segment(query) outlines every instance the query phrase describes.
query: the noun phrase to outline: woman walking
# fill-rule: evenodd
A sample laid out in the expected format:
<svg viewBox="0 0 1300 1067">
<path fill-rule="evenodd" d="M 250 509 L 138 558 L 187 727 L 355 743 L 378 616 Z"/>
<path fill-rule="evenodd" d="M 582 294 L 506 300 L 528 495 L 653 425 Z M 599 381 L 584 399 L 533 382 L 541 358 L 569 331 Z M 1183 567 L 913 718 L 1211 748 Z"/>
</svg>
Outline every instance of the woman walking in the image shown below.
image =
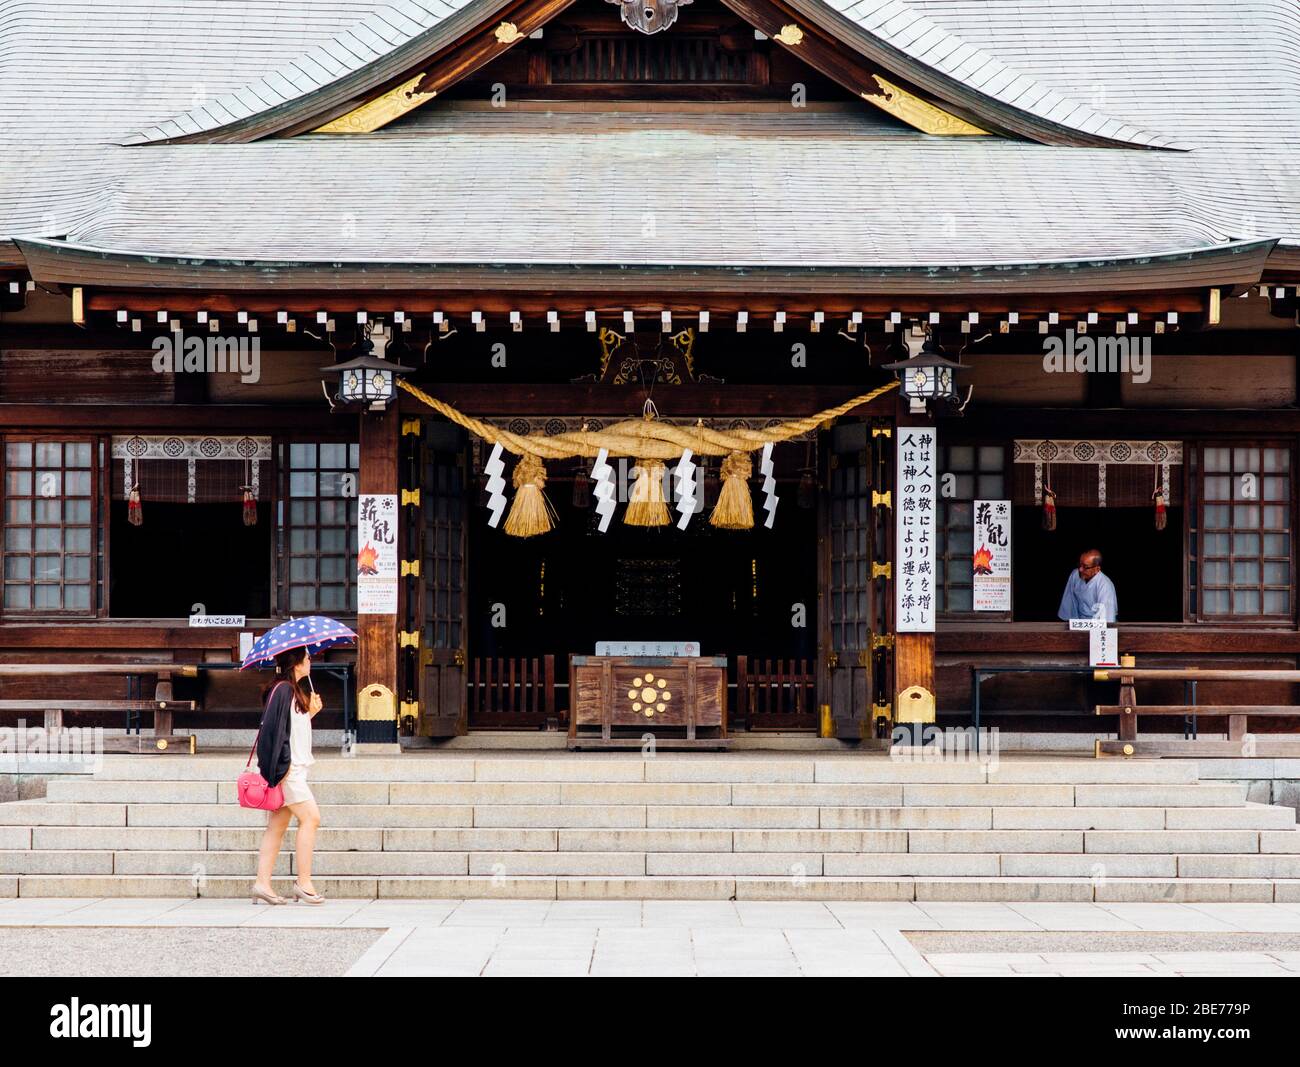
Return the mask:
<svg viewBox="0 0 1300 1067">
<path fill-rule="evenodd" d="M 324 897 L 315 891 L 311 876 L 315 835 L 320 823 L 320 811 L 307 781 L 307 769 L 314 761 L 311 750 L 312 718 L 322 709 L 322 700 L 310 683 L 311 658 L 306 647 L 297 647 L 275 654 L 276 678 L 264 691 L 265 710 L 256 748 L 259 769 L 269 785 L 282 785 L 285 805 L 269 815 L 260 849 L 257 876 L 252 888 L 252 901 L 283 905 L 291 901 L 275 893 L 271 886 L 272 871 L 291 817 L 297 817 L 296 874 L 292 899 L 312 904 L 323 904 Z"/>
</svg>

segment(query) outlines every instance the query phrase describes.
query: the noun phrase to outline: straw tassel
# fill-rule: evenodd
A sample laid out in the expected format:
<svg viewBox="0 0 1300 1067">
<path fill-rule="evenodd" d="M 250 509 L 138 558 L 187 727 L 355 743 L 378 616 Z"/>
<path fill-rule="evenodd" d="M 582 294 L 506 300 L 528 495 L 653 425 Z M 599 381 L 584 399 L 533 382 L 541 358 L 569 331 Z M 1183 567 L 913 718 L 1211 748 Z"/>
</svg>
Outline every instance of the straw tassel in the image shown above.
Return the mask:
<svg viewBox="0 0 1300 1067">
<path fill-rule="evenodd" d="M 663 489 L 665 465 L 661 459 L 637 459 L 638 476 L 631 491 L 624 519 L 625 524 L 636 526 L 664 526 L 670 523 L 670 515 Z"/>
<path fill-rule="evenodd" d="M 508 535 L 519 537 L 530 537 L 546 533 L 554 527 L 554 511 L 544 492 L 546 477 L 545 467 L 540 458 L 530 453 L 524 453 L 514 468 L 512 479 L 516 492 L 504 529 Z"/>
<path fill-rule="evenodd" d="M 710 523 L 716 527 L 726 529 L 750 529 L 754 526 L 753 508 L 748 482 L 752 472 L 752 460 L 747 452 L 733 451 L 726 456 L 721 465 L 720 473 L 722 484 L 717 503 L 709 519 Z"/>
</svg>

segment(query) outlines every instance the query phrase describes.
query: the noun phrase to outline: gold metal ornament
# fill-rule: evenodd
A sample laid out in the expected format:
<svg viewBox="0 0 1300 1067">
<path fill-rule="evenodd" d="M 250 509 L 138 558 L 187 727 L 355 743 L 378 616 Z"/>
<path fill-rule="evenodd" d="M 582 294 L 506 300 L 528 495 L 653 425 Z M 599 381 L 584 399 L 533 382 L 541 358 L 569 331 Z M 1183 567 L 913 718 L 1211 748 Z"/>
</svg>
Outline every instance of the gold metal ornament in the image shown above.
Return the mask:
<svg viewBox="0 0 1300 1067">
<path fill-rule="evenodd" d="M 361 105 L 344 115 L 330 121 L 310 132 L 317 133 L 348 134 L 373 132 L 437 96 L 436 92 L 417 93 L 416 88 L 426 75 L 422 72 L 395 88 Z"/>
<path fill-rule="evenodd" d="M 494 35 L 497 41 L 503 44 L 511 44 L 521 39 L 525 36 L 517 27 L 513 22 L 504 21 L 494 30 Z"/>
<path fill-rule="evenodd" d="M 783 44 L 790 47 L 797 46 L 802 43 L 804 36 L 803 30 L 794 23 L 784 25 L 778 33 L 774 35 L 774 39 Z"/>
<path fill-rule="evenodd" d="M 943 136 L 986 136 L 988 132 L 920 98 L 883 78 L 878 74 L 871 75 L 882 91 L 877 94 L 860 93 L 864 99 L 924 133 Z"/>
</svg>

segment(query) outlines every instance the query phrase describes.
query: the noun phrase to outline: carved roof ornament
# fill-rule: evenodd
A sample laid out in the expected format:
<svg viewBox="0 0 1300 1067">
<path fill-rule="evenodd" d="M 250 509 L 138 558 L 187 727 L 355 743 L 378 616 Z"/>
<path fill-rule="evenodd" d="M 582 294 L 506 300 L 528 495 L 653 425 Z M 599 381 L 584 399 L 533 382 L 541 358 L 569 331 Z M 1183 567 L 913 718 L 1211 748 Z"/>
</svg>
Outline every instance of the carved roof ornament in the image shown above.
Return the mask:
<svg viewBox="0 0 1300 1067">
<path fill-rule="evenodd" d="M 667 29 L 673 25 L 677 19 L 679 7 L 689 4 L 693 0 L 607 0 L 620 6 L 622 19 L 628 26 L 646 34 L 653 34 Z"/>
</svg>

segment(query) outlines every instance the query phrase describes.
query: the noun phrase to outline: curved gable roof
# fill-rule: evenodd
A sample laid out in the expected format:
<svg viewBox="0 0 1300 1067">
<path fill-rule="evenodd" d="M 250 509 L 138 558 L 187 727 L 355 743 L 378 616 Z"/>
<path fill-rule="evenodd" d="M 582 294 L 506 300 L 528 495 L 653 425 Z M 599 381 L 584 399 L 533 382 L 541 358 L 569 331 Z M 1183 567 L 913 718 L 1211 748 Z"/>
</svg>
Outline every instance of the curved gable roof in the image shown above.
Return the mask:
<svg viewBox="0 0 1300 1067">
<path fill-rule="evenodd" d="M 870 59 L 900 73 L 939 98 L 964 105 L 979 116 L 1003 116 L 1003 122 L 1037 141 L 1054 133 L 1085 144 L 1183 150 L 1187 146 L 1104 113 L 1041 82 L 935 22 L 907 0 L 786 0 L 789 6 Z"/>
<path fill-rule="evenodd" d="M 353 27 L 308 51 L 290 63 L 213 100 L 125 139 L 123 144 L 250 141 L 334 117 L 454 43 L 461 36 L 518 6 L 516 0 L 395 0 L 378 7 Z M 1038 141 L 1093 146 L 1180 149 L 1186 146 L 1101 112 L 1046 85 L 947 30 L 904 0 L 779 0 L 783 5 L 872 62 L 952 105 L 975 122 Z M 746 18 L 750 5 L 741 0 L 722 0 Z M 549 5 L 548 19 L 568 5 L 562 0 Z"/>
<path fill-rule="evenodd" d="M 510 0 L 395 0 L 380 4 L 352 27 L 307 51 L 290 62 L 232 91 L 122 140 L 123 144 L 250 141 L 280 130 L 312 114 L 323 114 L 378 87 L 402 70 L 425 59 L 510 5 Z"/>
</svg>

